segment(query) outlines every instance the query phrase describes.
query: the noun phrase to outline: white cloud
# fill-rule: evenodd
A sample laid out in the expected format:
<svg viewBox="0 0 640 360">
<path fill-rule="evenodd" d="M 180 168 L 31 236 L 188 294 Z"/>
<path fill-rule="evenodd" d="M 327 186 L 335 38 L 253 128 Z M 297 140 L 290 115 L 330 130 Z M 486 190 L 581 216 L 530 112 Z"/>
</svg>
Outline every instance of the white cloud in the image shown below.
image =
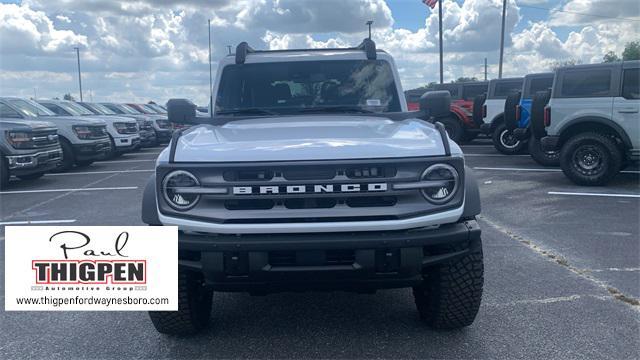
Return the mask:
<svg viewBox="0 0 640 360">
<path fill-rule="evenodd" d="M 636 0 L 617 0 L 612 2 L 611 0 L 568 0 L 564 5 L 555 7 L 556 11 L 552 11 L 549 22 L 550 26 L 570 26 L 592 24 L 599 22 L 629 22 L 623 19 L 634 19 L 640 22 L 640 3 Z M 636 22 L 636 31 L 639 29 L 640 23 Z"/>
<path fill-rule="evenodd" d="M 227 53 L 226 47 L 247 40 L 252 47 L 273 49 L 318 47 L 342 47 L 357 45 L 365 35 L 365 20 L 375 19 L 373 35 L 378 47 L 388 51 L 395 57 L 405 89 L 419 86 L 438 78 L 438 43 L 437 10 L 426 16 L 423 28 L 411 30 L 399 26 L 385 0 L 141 0 L 135 1 L 113 0 L 23 0 L 22 5 L 0 4 L 0 49 L 2 56 L 0 67 L 3 95 L 32 96 L 34 86 L 41 97 L 60 96 L 67 92 L 77 92 L 75 46 L 81 47 L 84 88 L 92 91 L 95 100 L 164 101 L 172 97 L 188 97 L 199 103 L 206 102 L 208 81 L 207 19 L 212 19 L 214 71 L 219 58 Z M 549 21 L 526 22 L 527 26 L 522 31 L 522 13 L 514 0 L 509 0 L 504 71 L 507 76 L 548 70 L 554 61 L 574 58 L 586 63 L 599 61 L 608 50 L 621 52 L 625 42 L 636 39 L 638 22 L 620 21 L 592 21 L 560 36 L 553 22 L 575 23 L 583 20 L 552 12 Z M 463 76 L 481 78 L 483 58 L 489 58 L 490 76 L 496 74 L 502 0 L 444 0 L 445 79 L 449 80 Z M 634 16 L 634 2 L 623 0 L 616 6 L 608 6 L 601 0 L 569 0 L 562 8 L 574 11 L 599 11 L 603 14 L 622 17 Z M 542 4 L 546 0 L 519 0 L 524 4 Z"/>
</svg>

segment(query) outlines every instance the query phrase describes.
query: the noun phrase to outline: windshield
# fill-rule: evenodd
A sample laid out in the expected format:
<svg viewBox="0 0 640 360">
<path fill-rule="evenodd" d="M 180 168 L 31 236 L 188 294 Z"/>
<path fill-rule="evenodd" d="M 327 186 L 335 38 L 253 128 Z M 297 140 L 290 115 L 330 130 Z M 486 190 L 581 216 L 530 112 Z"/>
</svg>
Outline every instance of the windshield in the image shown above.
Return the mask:
<svg viewBox="0 0 640 360">
<path fill-rule="evenodd" d="M 60 106 L 66 109 L 71 112 L 71 110 L 72 110 L 77 113 L 84 116 L 89 115 L 95 115 L 95 114 L 82 106 L 73 102 L 62 102 L 64 103 L 60 103 Z"/>
<path fill-rule="evenodd" d="M 18 99 L 7 99 L 6 101 L 14 107 L 18 111 L 24 116 L 29 117 L 54 116 L 56 116 L 56 114 L 45 107 L 41 105 L 30 100 Z"/>
<path fill-rule="evenodd" d="M 105 106 L 101 104 L 95 103 L 91 103 L 93 104 L 88 104 L 91 108 L 95 109 L 98 112 L 107 115 L 116 115 L 116 113 L 110 109 Z"/>
<path fill-rule="evenodd" d="M 348 107 L 377 112 L 396 112 L 401 111 L 399 99 L 393 73 L 388 62 L 379 60 L 374 61 L 364 60 L 338 60 L 336 61 L 308 61 L 228 65 L 223 70 L 217 95 L 215 111 L 219 114 L 225 112 L 262 110 L 271 113 L 295 113 L 301 110 L 326 109 L 336 108 L 337 113 Z"/>
<path fill-rule="evenodd" d="M 134 112 L 133 109 L 124 106 L 120 104 L 106 103 L 108 104 L 101 104 L 113 111 L 114 113 L 119 114 L 139 114 L 139 112 Z"/>
<path fill-rule="evenodd" d="M 142 104 L 138 105 L 144 110 L 151 114 L 158 114 L 160 113 L 153 108 L 147 105 Z"/>
<path fill-rule="evenodd" d="M 136 115 L 144 114 L 133 107 L 125 104 L 121 104 L 118 106 L 120 106 L 130 113 L 131 114 L 138 114 Z"/>
<path fill-rule="evenodd" d="M 161 114 L 165 114 L 167 113 L 163 108 L 156 104 L 148 104 L 147 106 L 153 109 L 158 113 Z"/>
</svg>

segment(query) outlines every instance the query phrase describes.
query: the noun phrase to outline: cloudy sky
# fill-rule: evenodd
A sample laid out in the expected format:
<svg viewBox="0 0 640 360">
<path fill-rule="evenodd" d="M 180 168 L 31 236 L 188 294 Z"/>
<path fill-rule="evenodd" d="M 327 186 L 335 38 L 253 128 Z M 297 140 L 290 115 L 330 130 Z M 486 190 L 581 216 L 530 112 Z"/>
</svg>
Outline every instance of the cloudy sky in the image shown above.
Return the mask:
<svg viewBox="0 0 640 360">
<path fill-rule="evenodd" d="M 206 103 L 208 82 L 207 19 L 212 19 L 214 71 L 218 60 L 228 52 L 226 46 L 248 41 L 254 48 L 267 49 L 346 46 L 358 44 L 366 34 L 366 20 L 374 20 L 374 39 L 379 47 L 388 51 L 396 58 L 405 90 L 416 87 L 438 79 L 438 33 L 437 10 L 433 12 L 417 0 L 93 0 L 24 0 L 0 2 L 0 95 L 49 98 L 69 92 L 78 97 L 75 48 L 80 47 L 85 97 L 97 101 L 165 101 L 173 96 L 190 98 L 201 104 Z M 640 38 L 640 1 L 633 0 L 508 0 L 504 73 L 508 76 L 548 70 L 554 62 L 574 59 L 584 63 L 599 62 L 607 51 L 621 52 L 625 43 Z M 489 64 L 489 78 L 497 77 L 501 9 L 503 0 L 443 0 L 444 20 L 445 81 L 462 76 L 483 78 L 483 61 L 486 56 Z"/>
</svg>

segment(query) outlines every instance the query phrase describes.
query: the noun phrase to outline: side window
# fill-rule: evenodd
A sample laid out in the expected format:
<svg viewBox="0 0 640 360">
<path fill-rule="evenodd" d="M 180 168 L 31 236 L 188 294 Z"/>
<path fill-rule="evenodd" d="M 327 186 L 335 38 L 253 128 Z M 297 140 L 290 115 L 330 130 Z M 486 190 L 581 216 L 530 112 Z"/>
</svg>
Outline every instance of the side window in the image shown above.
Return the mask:
<svg viewBox="0 0 640 360">
<path fill-rule="evenodd" d="M 46 103 L 44 103 L 40 105 L 42 105 L 53 112 L 58 115 L 65 116 L 71 115 L 70 114 L 60 107 L 54 104 Z"/>
<path fill-rule="evenodd" d="M 514 81 L 510 82 L 496 82 L 493 97 L 500 98 L 505 98 L 509 95 L 516 92 L 521 90 L 522 85 L 522 81 Z"/>
<path fill-rule="evenodd" d="M 533 94 L 535 94 L 540 91 L 545 91 L 552 87 L 553 83 L 553 77 L 544 77 L 542 78 L 536 78 L 532 79 L 530 85 L 529 90 L 527 93 L 528 97 L 532 97 Z"/>
<path fill-rule="evenodd" d="M 602 70 L 589 70 L 569 71 L 565 72 L 562 80 L 561 97 L 586 97 L 609 96 L 611 84 L 611 70 L 607 69 Z"/>
<path fill-rule="evenodd" d="M 0 103 L 0 117 L 7 118 L 22 118 L 22 117 L 19 113 L 3 103 Z"/>
<path fill-rule="evenodd" d="M 630 69 L 624 70 L 622 96 L 626 99 L 640 99 L 640 69 Z"/>
<path fill-rule="evenodd" d="M 465 86 L 463 87 L 464 99 L 467 100 L 472 100 L 477 96 L 486 93 L 488 88 L 488 85 L 484 84 L 486 85 L 471 85 Z"/>
</svg>

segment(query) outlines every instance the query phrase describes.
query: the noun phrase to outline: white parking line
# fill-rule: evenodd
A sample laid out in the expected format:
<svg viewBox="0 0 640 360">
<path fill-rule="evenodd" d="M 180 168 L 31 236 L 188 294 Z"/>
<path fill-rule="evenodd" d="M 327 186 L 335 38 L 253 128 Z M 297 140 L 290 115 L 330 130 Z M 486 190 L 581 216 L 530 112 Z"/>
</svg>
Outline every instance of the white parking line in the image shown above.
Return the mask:
<svg viewBox="0 0 640 360">
<path fill-rule="evenodd" d="M 572 192 L 565 192 L 553 191 L 549 191 L 548 194 L 551 195 L 556 195 L 579 196 L 584 196 L 607 197 L 612 197 L 633 198 L 640 198 L 640 194 L 626 194 L 604 193 L 594 193 Z"/>
<path fill-rule="evenodd" d="M 550 168 L 523 168 L 501 167 L 473 167 L 473 169 L 478 170 L 502 171 L 512 171 L 533 172 L 562 172 L 562 169 Z M 636 170 L 624 170 L 619 173 L 634 174 L 640 174 L 640 171 Z"/>
<path fill-rule="evenodd" d="M 81 175 L 102 174 L 106 174 L 129 173 L 152 172 L 156 171 L 154 170 L 156 169 L 139 169 L 135 170 L 123 170 L 101 171 L 80 172 L 60 173 L 55 173 L 45 174 L 45 176 L 66 176 Z"/>
<path fill-rule="evenodd" d="M 125 190 L 135 190 L 139 187 L 99 187 L 97 188 L 86 188 L 64 189 L 50 189 L 34 190 L 30 190 L 8 191 L 0 192 L 0 195 L 15 194 L 40 193 L 57 192 L 70 192 L 93 191 L 102 191 Z"/>
<path fill-rule="evenodd" d="M 515 155 L 493 154 L 487 154 L 469 153 L 464 153 L 464 156 L 467 157 L 530 157 L 530 155 L 523 155 L 519 154 Z"/>
<path fill-rule="evenodd" d="M 154 162 L 157 160 L 155 159 L 142 159 L 138 160 L 125 160 L 107 161 L 100 161 L 95 164 L 101 164 L 120 163 L 124 163 L 143 162 Z"/>
<path fill-rule="evenodd" d="M 46 224 L 67 223 L 73 223 L 77 221 L 76 219 L 68 219 L 66 220 L 38 220 L 20 221 L 16 221 L 0 222 L 0 225 L 20 225 L 39 224 Z"/>
</svg>

